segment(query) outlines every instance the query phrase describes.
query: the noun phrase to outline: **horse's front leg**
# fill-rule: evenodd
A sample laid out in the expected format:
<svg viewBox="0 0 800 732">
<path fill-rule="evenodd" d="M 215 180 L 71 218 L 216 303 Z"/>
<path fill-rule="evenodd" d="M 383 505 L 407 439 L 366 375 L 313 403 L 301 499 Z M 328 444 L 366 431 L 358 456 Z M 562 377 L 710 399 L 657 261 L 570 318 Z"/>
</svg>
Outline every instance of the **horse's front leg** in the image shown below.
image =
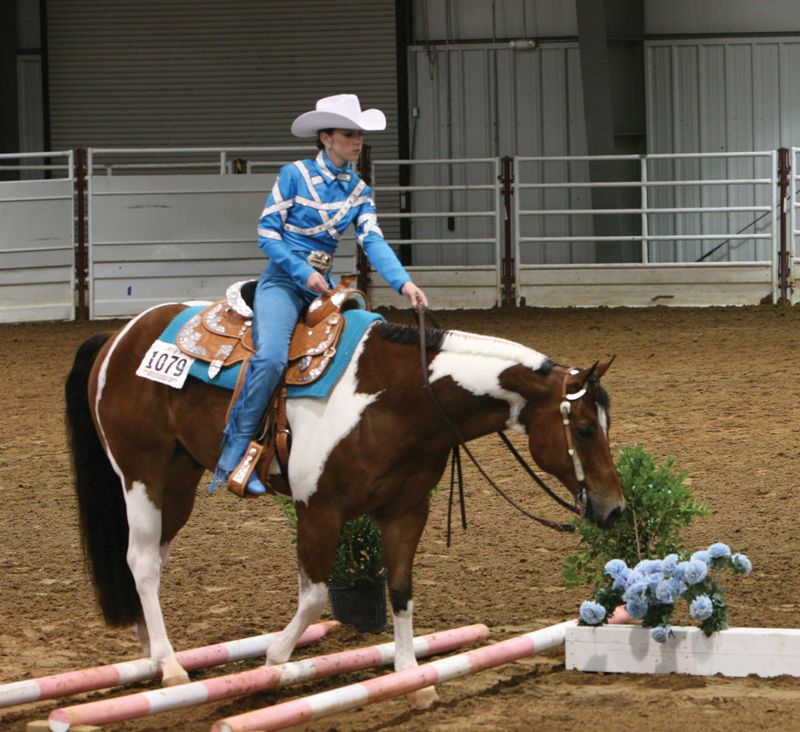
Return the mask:
<svg viewBox="0 0 800 732">
<path fill-rule="evenodd" d="M 385 564 L 388 572 L 388 579 L 392 609 L 395 646 L 395 670 L 400 671 L 418 666 L 413 647 L 414 632 L 413 627 L 412 569 L 417 546 L 428 516 L 428 501 L 426 496 L 419 504 L 399 516 L 383 515 L 375 517 L 382 531 Z M 427 708 L 439 699 L 435 689 L 431 686 L 412 692 L 407 695 L 412 707 L 419 709 Z"/>
<path fill-rule="evenodd" d="M 267 664 L 274 665 L 287 662 L 300 637 L 307 628 L 320 617 L 327 601 L 327 587 L 342 523 L 339 513 L 333 509 L 323 509 L 316 505 L 312 512 L 304 504 L 294 504 L 297 511 L 297 546 L 299 583 L 298 606 L 294 617 L 267 649 Z"/>
</svg>

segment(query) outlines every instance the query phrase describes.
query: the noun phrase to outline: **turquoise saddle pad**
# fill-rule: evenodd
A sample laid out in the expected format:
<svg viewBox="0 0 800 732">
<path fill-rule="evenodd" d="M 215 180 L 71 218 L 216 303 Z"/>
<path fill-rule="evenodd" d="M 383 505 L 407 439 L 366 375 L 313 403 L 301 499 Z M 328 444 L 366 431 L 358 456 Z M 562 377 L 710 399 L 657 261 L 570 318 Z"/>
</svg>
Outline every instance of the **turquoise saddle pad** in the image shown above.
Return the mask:
<svg viewBox="0 0 800 732">
<path fill-rule="evenodd" d="M 303 397 L 322 398 L 327 397 L 347 366 L 358 344 L 369 326 L 377 320 L 385 320 L 380 314 L 362 310 L 349 310 L 344 313 L 345 325 L 333 360 L 324 374 L 318 381 L 306 386 L 288 386 L 288 398 L 299 398 Z M 209 378 L 208 371 L 209 364 L 196 359 L 190 368 L 189 375 L 208 384 L 231 390 L 235 388 L 242 363 L 223 368 L 214 379 Z M 193 317 L 204 310 L 206 306 L 192 306 L 182 311 L 173 319 L 160 336 L 160 340 L 174 344 L 181 328 Z"/>
</svg>

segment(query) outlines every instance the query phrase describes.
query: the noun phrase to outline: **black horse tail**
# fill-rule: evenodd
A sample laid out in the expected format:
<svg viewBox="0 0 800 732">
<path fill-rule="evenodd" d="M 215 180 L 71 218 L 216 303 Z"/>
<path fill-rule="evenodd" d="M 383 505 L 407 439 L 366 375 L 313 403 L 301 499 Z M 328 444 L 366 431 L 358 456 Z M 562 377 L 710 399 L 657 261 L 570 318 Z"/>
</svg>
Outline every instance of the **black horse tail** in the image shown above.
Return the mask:
<svg viewBox="0 0 800 732">
<path fill-rule="evenodd" d="M 94 584 L 96 595 L 106 623 L 113 626 L 131 625 L 142 617 L 141 605 L 126 558 L 128 542 L 128 525 L 123 492 L 119 477 L 115 472 L 102 446 L 93 422 L 88 397 L 89 376 L 98 353 L 111 334 L 104 333 L 93 335 L 79 347 L 65 386 L 67 432 L 72 458 L 84 555 Z"/>
</svg>

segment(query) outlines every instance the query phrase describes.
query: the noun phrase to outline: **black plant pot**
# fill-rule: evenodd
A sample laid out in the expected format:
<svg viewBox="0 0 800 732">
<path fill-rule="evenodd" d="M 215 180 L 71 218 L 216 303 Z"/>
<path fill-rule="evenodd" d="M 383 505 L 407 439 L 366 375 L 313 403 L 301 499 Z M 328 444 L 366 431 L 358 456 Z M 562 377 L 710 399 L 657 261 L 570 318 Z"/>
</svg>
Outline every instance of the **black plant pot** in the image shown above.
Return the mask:
<svg viewBox="0 0 800 732">
<path fill-rule="evenodd" d="M 365 583 L 349 586 L 341 586 L 329 585 L 328 589 L 333 618 L 341 622 L 353 626 L 358 632 L 382 632 L 387 627 L 387 618 L 385 580 L 381 579 L 372 583 Z"/>
</svg>

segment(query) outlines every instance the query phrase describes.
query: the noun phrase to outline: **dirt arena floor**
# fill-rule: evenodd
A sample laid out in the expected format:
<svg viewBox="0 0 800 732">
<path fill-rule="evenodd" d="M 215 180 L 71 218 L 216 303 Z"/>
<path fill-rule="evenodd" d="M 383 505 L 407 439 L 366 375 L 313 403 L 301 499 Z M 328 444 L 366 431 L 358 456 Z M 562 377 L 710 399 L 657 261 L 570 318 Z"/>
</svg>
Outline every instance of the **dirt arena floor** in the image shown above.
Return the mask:
<svg viewBox="0 0 800 732">
<path fill-rule="evenodd" d="M 800 308 L 764 308 L 540 310 L 441 313 L 441 325 L 513 339 L 542 351 L 561 363 L 586 365 L 613 352 L 618 358 L 604 380 L 612 398 L 612 447 L 639 442 L 660 458 L 675 456 L 679 468 L 688 471 L 695 496 L 713 510 L 685 535 L 691 549 L 722 540 L 751 556 L 753 576 L 726 580 L 732 625 L 800 627 L 800 530 L 797 489 L 800 472 Z M 132 631 L 103 627 L 82 562 L 63 426 L 62 386 L 77 346 L 93 332 L 120 327 L 118 322 L 0 325 L 3 376 L 0 412 L 0 683 L 141 656 Z M 555 650 L 440 686 L 441 702 L 429 711 L 411 713 L 404 698 L 341 714 L 307 726 L 308 730 L 553 730 L 776 730 L 800 729 L 800 679 L 744 679 L 586 674 L 565 671 L 563 649 Z M 422 632 L 476 622 L 487 623 L 496 641 L 573 617 L 586 592 L 565 587 L 561 574 L 563 558 L 575 549 L 576 538 L 543 528 L 514 512 L 467 466 L 468 532 L 456 531 L 451 549 L 445 547 L 445 492 L 437 493 L 418 556 L 415 582 L 416 630 Z M 162 584 L 163 608 L 175 647 L 184 648 L 280 629 L 294 610 L 296 581 L 291 530 L 273 499 L 243 501 L 226 492 L 206 498 L 203 484 L 193 518 L 178 538 Z M 213 720 L 344 683 L 324 681 L 114 726 L 121 730 L 207 730 Z M 566 517 L 514 469 L 493 438 L 474 443 L 483 464 L 529 509 L 560 520 Z M 364 636 L 344 627 L 298 657 L 390 640 L 391 633 Z M 44 719 L 59 702 L 44 702 L 0 710 L 1 730 L 24 730 L 26 721 Z M 349 683 L 370 676 L 366 673 L 344 678 Z M 261 663 L 255 660 L 236 665 L 241 670 Z M 101 698 L 96 692 L 76 699 Z"/>
</svg>

